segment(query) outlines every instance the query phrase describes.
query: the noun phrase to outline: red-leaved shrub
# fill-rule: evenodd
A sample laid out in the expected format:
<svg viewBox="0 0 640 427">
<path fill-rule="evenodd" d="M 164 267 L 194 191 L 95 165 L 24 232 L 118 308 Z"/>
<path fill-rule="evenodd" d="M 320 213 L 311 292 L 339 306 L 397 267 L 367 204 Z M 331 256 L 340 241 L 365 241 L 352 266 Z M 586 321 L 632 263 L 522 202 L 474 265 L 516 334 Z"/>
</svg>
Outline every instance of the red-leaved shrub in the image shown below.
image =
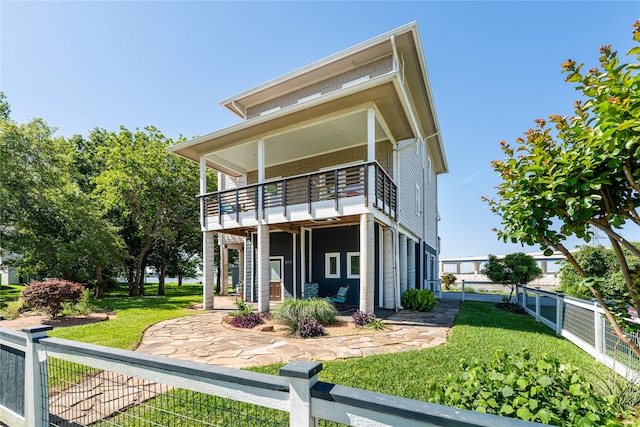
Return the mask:
<svg viewBox="0 0 640 427">
<path fill-rule="evenodd" d="M 59 314 L 62 309 L 62 302 L 69 302 L 76 303 L 82 295 L 83 291 L 83 287 L 77 283 L 60 279 L 49 279 L 44 281 L 31 281 L 21 292 L 21 296 L 27 307 L 41 310 L 55 317 Z"/>
</svg>

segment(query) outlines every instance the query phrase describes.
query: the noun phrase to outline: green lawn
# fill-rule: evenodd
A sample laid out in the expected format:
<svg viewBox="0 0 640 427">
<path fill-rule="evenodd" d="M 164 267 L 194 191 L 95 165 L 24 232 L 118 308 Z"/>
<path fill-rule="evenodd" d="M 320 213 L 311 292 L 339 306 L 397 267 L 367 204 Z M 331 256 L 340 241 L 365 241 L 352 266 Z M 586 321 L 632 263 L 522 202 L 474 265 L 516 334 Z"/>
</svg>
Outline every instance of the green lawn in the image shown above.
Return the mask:
<svg viewBox="0 0 640 427">
<path fill-rule="evenodd" d="M 147 284 L 144 291 L 150 296 L 138 297 L 107 297 L 92 301 L 95 306 L 116 311 L 116 318 L 107 322 L 99 322 L 86 325 L 55 329 L 50 332 L 50 336 L 118 348 L 127 349 L 135 349 L 140 342 L 144 331 L 153 324 L 166 320 L 198 313 L 188 309 L 191 305 L 202 302 L 202 285 L 197 284 L 191 285 L 185 284 L 180 287 L 175 283 L 167 283 L 165 289 L 166 296 L 160 297 L 154 296 L 157 292 L 157 285 Z M 126 295 L 126 289 L 110 290 L 107 295 Z"/>
<path fill-rule="evenodd" d="M 460 371 L 460 359 L 489 361 L 498 348 L 510 354 L 526 348 L 535 359 L 545 353 L 555 356 L 563 363 L 570 363 L 581 368 L 589 376 L 596 373 L 606 379 L 609 374 L 605 367 L 595 362 L 593 358 L 565 339 L 556 337 L 554 331 L 528 316 L 516 315 L 497 310 L 492 303 L 464 302 L 461 307 L 451 334 L 446 344 L 427 349 L 407 352 L 325 362 L 319 377 L 321 381 L 339 384 L 419 400 L 429 400 L 428 384 L 432 381 L 443 383 L 448 374 Z M 98 306 L 116 310 L 117 318 L 111 321 L 53 330 L 51 336 L 127 349 L 136 348 L 146 327 L 161 321 L 195 313 L 187 309 L 190 305 L 201 302 L 202 285 L 184 285 L 168 284 L 166 297 L 149 296 L 132 298 L 108 297 L 93 302 Z M 251 369 L 260 372 L 277 374 L 282 364 Z M 156 288 L 150 284 L 147 288 L 148 293 L 156 293 Z M 119 294 L 124 290 L 115 290 L 111 294 Z"/>
<path fill-rule="evenodd" d="M 24 287 L 24 285 L 14 285 L 2 284 L 0 287 L 0 310 L 5 308 L 9 303 L 18 299 L 20 292 Z"/>
<path fill-rule="evenodd" d="M 551 354 L 564 363 L 570 363 L 588 370 L 606 374 L 607 370 L 586 353 L 565 339 L 556 337 L 554 331 L 528 316 L 515 315 L 498 310 L 492 304 L 477 302 L 464 302 L 458 315 L 452 332 L 446 344 L 422 350 L 327 362 L 323 362 L 323 370 L 318 377 L 321 381 L 335 383 L 425 401 L 428 381 L 444 382 L 448 373 L 459 371 L 459 363 L 461 359 L 472 360 L 491 360 L 496 349 L 501 349 L 508 353 L 513 353 L 521 349 L 528 348 L 534 359 L 545 353 Z M 277 374 L 280 364 L 251 369 L 256 371 Z"/>
</svg>

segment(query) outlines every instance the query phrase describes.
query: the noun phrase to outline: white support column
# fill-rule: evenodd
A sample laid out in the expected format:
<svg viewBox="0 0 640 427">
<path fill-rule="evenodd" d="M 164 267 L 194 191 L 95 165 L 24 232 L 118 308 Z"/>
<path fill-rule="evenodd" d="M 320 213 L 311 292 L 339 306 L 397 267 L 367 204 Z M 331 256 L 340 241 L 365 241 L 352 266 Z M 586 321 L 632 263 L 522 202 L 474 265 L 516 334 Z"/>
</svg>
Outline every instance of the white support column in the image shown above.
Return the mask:
<svg viewBox="0 0 640 427">
<path fill-rule="evenodd" d="M 416 286 L 416 275 L 415 244 L 414 240 L 408 239 L 407 256 L 407 289 L 414 289 Z"/>
<path fill-rule="evenodd" d="M 199 168 L 200 176 L 200 184 L 199 189 L 200 195 L 207 194 L 207 187 L 206 164 L 206 160 L 203 156 L 200 159 L 200 170 Z M 200 198 L 200 209 L 201 227 L 206 230 L 206 226 L 205 203 L 204 198 Z"/>
<path fill-rule="evenodd" d="M 220 277 L 221 282 L 220 289 L 220 295 L 228 295 L 228 291 L 229 281 L 228 282 L 229 268 L 228 269 L 229 250 L 226 244 L 222 244 L 220 247 L 220 258 L 221 256 L 220 265 L 221 272 Z M 224 239 L 219 239 L 222 240 L 224 243 Z"/>
<path fill-rule="evenodd" d="M 257 262 L 258 278 L 258 312 L 269 312 L 270 286 L 269 255 L 270 257 L 269 232 L 269 226 L 266 224 L 258 224 L 257 231 L 258 258 Z"/>
<path fill-rule="evenodd" d="M 200 157 L 199 169 L 200 175 L 200 194 L 204 194 L 207 193 L 207 187 L 206 164 L 206 160 L 204 157 Z"/>
<path fill-rule="evenodd" d="M 362 214 L 360 217 L 360 302 L 359 307 L 362 312 L 374 312 L 375 269 L 374 222 L 372 214 Z"/>
<path fill-rule="evenodd" d="M 394 257 L 393 242 L 393 233 L 391 227 L 384 227 L 383 232 L 383 246 L 380 247 L 383 248 L 384 260 L 383 265 L 384 273 L 383 277 L 384 289 L 384 308 L 389 309 L 395 309 L 395 284 L 393 268 Z"/>
<path fill-rule="evenodd" d="M 203 308 L 206 310 L 212 310 L 214 307 L 215 279 L 215 242 L 214 237 L 215 235 L 213 231 L 205 231 L 203 234 Z"/>
<path fill-rule="evenodd" d="M 245 281 L 245 249 L 243 244 L 243 247 L 238 250 L 239 254 L 238 258 L 239 258 L 238 262 L 239 266 L 239 282 L 243 283 L 244 285 Z M 243 294 L 245 290 L 237 288 L 237 293 L 242 292 Z"/>
<path fill-rule="evenodd" d="M 300 243 L 300 251 L 301 255 L 300 258 L 301 280 L 302 281 L 301 285 L 302 293 L 304 293 L 304 284 L 309 282 L 308 281 L 306 263 L 306 228 L 301 228 L 300 236 L 301 234 Z"/>
<path fill-rule="evenodd" d="M 376 160 L 375 155 L 375 124 L 376 120 L 375 115 L 375 110 L 372 108 L 368 108 L 367 111 L 367 162 L 372 162 Z"/>
<path fill-rule="evenodd" d="M 292 261 L 293 273 L 293 282 L 292 286 L 293 294 L 293 298 L 296 299 L 298 298 L 297 291 L 298 284 L 297 267 L 297 244 L 296 233 L 291 233 L 293 239 L 292 244 L 293 249 L 292 251 L 293 257 Z M 284 264 L 283 267 L 284 270 Z M 303 286 L 300 287 L 303 288 Z"/>
<path fill-rule="evenodd" d="M 384 277 L 384 257 L 385 259 L 384 250 L 384 239 L 382 226 L 378 224 L 373 226 L 378 228 L 378 252 L 376 261 L 377 265 L 378 283 L 378 294 L 379 292 L 378 301 L 376 301 L 378 306 L 383 307 L 385 306 L 384 300 L 385 296 L 385 292 L 384 285 L 385 282 Z"/>
<path fill-rule="evenodd" d="M 264 182 L 265 178 L 265 143 L 263 139 L 259 139 L 258 142 L 258 182 L 260 183 Z"/>
<path fill-rule="evenodd" d="M 399 234 L 399 259 L 400 287 L 400 299 L 404 293 L 407 289 L 407 282 L 408 278 L 407 271 L 407 236 L 403 234 Z"/>
</svg>

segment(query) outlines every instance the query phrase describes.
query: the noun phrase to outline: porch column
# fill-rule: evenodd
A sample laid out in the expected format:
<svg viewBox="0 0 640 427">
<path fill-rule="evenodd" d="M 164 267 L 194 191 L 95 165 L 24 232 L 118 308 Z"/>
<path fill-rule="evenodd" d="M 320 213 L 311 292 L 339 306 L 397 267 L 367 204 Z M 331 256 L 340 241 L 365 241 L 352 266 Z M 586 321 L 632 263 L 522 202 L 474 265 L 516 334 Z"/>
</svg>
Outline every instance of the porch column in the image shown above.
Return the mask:
<svg viewBox="0 0 640 427">
<path fill-rule="evenodd" d="M 383 268 L 384 298 L 384 308 L 389 309 L 395 309 L 395 284 L 393 270 L 393 261 L 394 257 L 393 244 L 393 233 L 391 227 L 384 227 L 383 232 L 383 247 L 382 245 L 384 256 Z"/>
<path fill-rule="evenodd" d="M 269 312 L 270 283 L 269 258 L 270 253 L 269 236 L 269 226 L 266 224 L 259 224 L 257 228 L 257 246 L 258 257 L 257 261 L 258 285 L 258 312 Z"/>
<path fill-rule="evenodd" d="M 205 231 L 203 234 L 203 305 L 205 310 L 211 310 L 214 308 L 215 278 L 215 248 L 214 231 Z"/>
<path fill-rule="evenodd" d="M 416 286 L 416 275 L 415 242 L 409 238 L 408 242 L 407 255 L 407 289 L 414 289 Z"/>
<path fill-rule="evenodd" d="M 407 270 L 407 236 L 403 234 L 399 234 L 399 256 L 400 290 L 400 299 L 407 289 L 407 283 L 408 279 Z"/>
<path fill-rule="evenodd" d="M 375 253 L 374 230 L 374 222 L 372 214 L 362 214 L 360 217 L 360 300 L 359 309 L 364 312 L 374 312 L 375 269 Z"/>
<path fill-rule="evenodd" d="M 238 250 L 239 254 L 238 258 L 239 270 L 239 282 L 243 284 L 244 286 L 245 280 L 245 251 L 244 246 Z M 240 292 L 244 293 L 244 291 L 242 288 L 241 290 L 239 286 L 236 289 L 236 293 Z"/>
<path fill-rule="evenodd" d="M 220 248 L 220 258 L 221 256 L 220 265 L 221 271 L 220 278 L 221 282 L 220 289 L 220 295 L 228 295 L 228 284 L 229 286 L 228 280 L 229 270 L 228 266 L 229 252 L 227 245 L 223 244 Z"/>
</svg>

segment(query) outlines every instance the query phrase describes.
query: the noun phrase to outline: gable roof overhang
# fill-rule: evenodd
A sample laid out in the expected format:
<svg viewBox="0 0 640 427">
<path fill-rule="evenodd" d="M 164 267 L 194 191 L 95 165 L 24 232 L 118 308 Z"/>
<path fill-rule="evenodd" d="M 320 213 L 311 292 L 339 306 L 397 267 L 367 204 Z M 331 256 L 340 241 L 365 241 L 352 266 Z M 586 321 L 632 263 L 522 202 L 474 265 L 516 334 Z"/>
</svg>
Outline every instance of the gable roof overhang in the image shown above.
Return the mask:
<svg viewBox="0 0 640 427">
<path fill-rule="evenodd" d="M 391 53 L 397 54 L 402 66 L 393 71 L 349 87 L 327 93 L 315 99 L 285 107 L 278 111 L 246 120 L 237 124 L 171 147 L 169 151 L 199 163 L 200 157 L 205 156 L 208 166 L 232 176 L 242 175 L 241 171 L 231 163 L 216 160 L 211 154 L 234 145 L 246 144 L 318 119 L 340 114 L 345 111 L 369 103 L 374 103 L 395 140 L 414 138 L 419 135 L 430 136 L 427 141 L 436 173 L 446 173 L 448 168 L 420 42 L 416 24 L 411 23 L 268 82 L 220 102 L 222 105 L 242 116 L 245 108 L 265 101 L 340 72 L 356 67 L 360 64 Z M 414 121 L 410 116 L 411 110 L 417 113 Z M 407 90 L 408 97 L 402 94 L 405 86 Z M 309 127 L 311 133 L 314 127 Z"/>
</svg>

